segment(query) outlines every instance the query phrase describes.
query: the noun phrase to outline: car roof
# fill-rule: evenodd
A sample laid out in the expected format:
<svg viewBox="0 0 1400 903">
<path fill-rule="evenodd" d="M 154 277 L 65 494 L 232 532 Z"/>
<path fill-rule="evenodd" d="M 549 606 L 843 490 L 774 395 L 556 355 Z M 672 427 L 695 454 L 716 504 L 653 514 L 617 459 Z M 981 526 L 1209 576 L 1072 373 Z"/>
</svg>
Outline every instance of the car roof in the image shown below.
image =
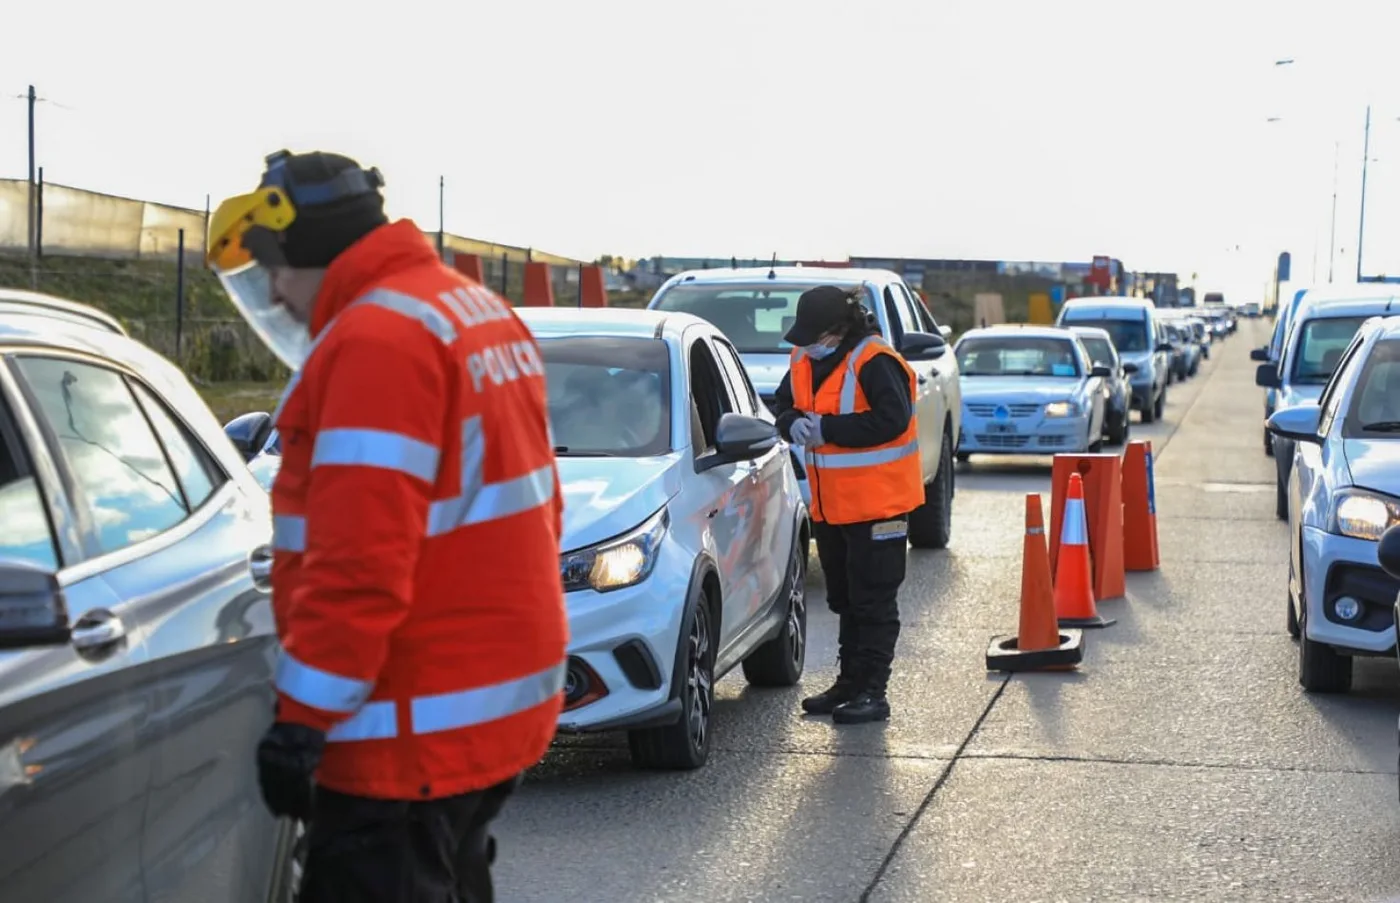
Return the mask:
<svg viewBox="0 0 1400 903">
<path fill-rule="evenodd" d="M 1383 339 L 1387 339 L 1400 338 L 1400 312 L 1380 317 L 1374 328 L 1378 334 L 1378 338 Z"/>
<path fill-rule="evenodd" d="M 1316 299 L 1309 303 L 1306 298 L 1297 313 L 1298 320 L 1371 315 L 1379 315 L 1392 312 L 1400 314 L 1400 293 L 1391 292 L 1386 294 L 1369 297 L 1327 297 Z"/>
<path fill-rule="evenodd" d="M 621 337 L 678 341 L 689 328 L 700 327 L 710 331 L 718 332 L 709 321 L 688 313 L 630 308 L 565 308 L 517 307 L 514 311 L 537 338 L 542 339 L 568 336 Z"/>
<path fill-rule="evenodd" d="M 997 324 L 984 327 L 976 327 L 965 331 L 959 339 L 959 344 L 964 339 L 1014 336 L 1018 337 L 1060 339 L 1072 340 L 1076 337 L 1072 329 L 1038 324 Z"/>
<path fill-rule="evenodd" d="M 1104 339 L 1112 343 L 1112 336 L 1107 330 L 1100 327 L 1077 325 L 1073 325 L 1068 327 L 1074 333 L 1084 336 Z"/>
<path fill-rule="evenodd" d="M 50 294 L 13 288 L 0 287 L 0 318 L 8 319 L 12 316 L 48 317 L 78 325 L 98 328 L 121 335 L 127 335 L 126 330 L 116 318 L 105 312 L 91 306 Z"/>
<path fill-rule="evenodd" d="M 1117 296 L 1092 296 L 1068 299 L 1064 302 L 1061 309 L 1111 307 L 1144 308 L 1156 310 L 1155 306 L 1149 299 L 1137 297 Z"/>
<path fill-rule="evenodd" d="M 818 286 L 825 284 L 850 285 L 868 282 L 878 284 L 904 281 L 892 270 L 872 268 L 844 268 L 780 266 L 775 268 L 765 267 L 723 268 L 688 270 L 671 277 L 661 288 L 667 288 L 680 283 L 710 284 L 719 285 L 731 283 L 753 283 L 770 282 L 777 284 Z"/>
</svg>

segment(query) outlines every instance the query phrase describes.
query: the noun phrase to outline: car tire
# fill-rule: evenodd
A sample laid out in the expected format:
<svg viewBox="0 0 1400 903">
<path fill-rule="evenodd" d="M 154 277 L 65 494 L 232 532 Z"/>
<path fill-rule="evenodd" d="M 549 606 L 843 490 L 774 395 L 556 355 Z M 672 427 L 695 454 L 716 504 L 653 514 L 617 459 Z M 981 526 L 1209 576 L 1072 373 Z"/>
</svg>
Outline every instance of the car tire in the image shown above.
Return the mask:
<svg viewBox="0 0 1400 903">
<path fill-rule="evenodd" d="M 1117 446 L 1125 444 L 1128 436 L 1130 416 L 1126 407 L 1121 415 L 1114 418 L 1108 433 L 1108 440 L 1109 444 Z"/>
<path fill-rule="evenodd" d="M 938 469 L 932 481 L 925 485 L 925 503 L 911 513 L 908 520 L 908 539 L 911 546 L 918 549 L 945 549 L 951 538 L 951 505 L 954 488 L 953 458 L 954 454 L 951 436 L 945 427 Z"/>
<path fill-rule="evenodd" d="M 1287 594 L 1287 601 L 1288 605 L 1287 616 L 1287 630 L 1290 637 L 1295 640 L 1299 639 L 1301 634 L 1294 597 L 1290 589 Z"/>
<path fill-rule="evenodd" d="M 1272 443 L 1272 437 L 1267 428 L 1264 428 L 1264 452 L 1266 456 L 1271 457 L 1274 455 Z"/>
<path fill-rule="evenodd" d="M 790 557 L 787 576 L 781 591 L 785 609 L 783 626 L 777 636 L 753 650 L 742 662 L 743 674 L 750 685 L 761 687 L 791 687 L 799 683 L 805 667 L 807 616 L 805 595 L 808 545 L 799 534 L 795 539 Z"/>
<path fill-rule="evenodd" d="M 1166 392 L 1165 387 L 1154 404 L 1153 414 L 1155 420 L 1159 420 L 1163 417 L 1166 400 Z"/>
<path fill-rule="evenodd" d="M 1283 467 L 1281 462 L 1276 469 L 1276 517 L 1281 520 L 1287 521 L 1289 516 L 1289 501 L 1287 480 L 1283 472 Z"/>
<path fill-rule="evenodd" d="M 682 704 L 681 716 L 675 723 L 658 727 L 631 731 L 628 735 L 629 752 L 634 766 L 645 769 L 690 770 L 702 767 L 707 761 L 712 742 L 715 646 L 711 602 L 708 591 L 701 587 L 684 623 L 677 656 L 678 664 L 675 679 L 680 683 L 679 694 Z"/>
<path fill-rule="evenodd" d="M 1312 641 L 1307 634 L 1307 615 L 1305 611 L 1300 620 L 1299 665 L 1299 683 L 1306 692 L 1324 694 L 1347 693 L 1352 687 L 1353 662 L 1351 657 L 1337 652 L 1329 646 Z"/>
</svg>

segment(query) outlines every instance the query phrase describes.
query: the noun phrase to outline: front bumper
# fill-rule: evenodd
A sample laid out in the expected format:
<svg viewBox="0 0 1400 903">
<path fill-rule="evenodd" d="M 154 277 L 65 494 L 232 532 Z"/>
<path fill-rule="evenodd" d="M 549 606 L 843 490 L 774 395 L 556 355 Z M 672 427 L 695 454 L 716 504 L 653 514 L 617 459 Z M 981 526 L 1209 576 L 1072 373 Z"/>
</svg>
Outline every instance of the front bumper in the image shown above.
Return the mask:
<svg viewBox="0 0 1400 903">
<path fill-rule="evenodd" d="M 569 623 L 569 669 L 565 692 L 565 708 L 558 720 L 558 730 L 565 733 L 620 729 L 662 722 L 679 716 L 679 706 L 668 706 L 677 648 L 694 559 L 673 542 L 665 541 L 654 571 L 645 581 L 632 587 L 603 593 L 583 589 L 565 594 Z"/>
<path fill-rule="evenodd" d="M 1389 655 L 1395 652 L 1395 605 L 1400 583 L 1379 568 L 1376 556 L 1376 542 L 1331 534 L 1315 527 L 1304 527 L 1302 542 L 1303 570 L 1307 611 L 1307 639 L 1334 647 L 1345 653 L 1367 655 Z M 1360 613 L 1354 621 L 1345 621 L 1333 610 L 1336 600 L 1348 596 L 1361 603 Z"/>
<path fill-rule="evenodd" d="M 957 452 L 963 454 L 1039 455 L 1086 451 L 1090 443 L 1099 437 L 1089 437 L 1090 414 L 1059 418 L 1048 418 L 1039 413 L 999 420 L 994 417 L 977 416 L 965 408 Z"/>
</svg>

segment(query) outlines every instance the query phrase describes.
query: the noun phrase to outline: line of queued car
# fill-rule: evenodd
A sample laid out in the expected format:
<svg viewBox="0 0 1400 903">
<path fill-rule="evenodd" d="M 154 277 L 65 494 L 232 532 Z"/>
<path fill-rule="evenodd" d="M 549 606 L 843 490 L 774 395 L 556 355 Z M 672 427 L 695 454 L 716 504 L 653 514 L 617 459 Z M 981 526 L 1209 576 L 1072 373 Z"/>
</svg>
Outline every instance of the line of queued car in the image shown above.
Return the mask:
<svg viewBox="0 0 1400 903">
<path fill-rule="evenodd" d="M 1346 693 L 1352 685 L 1355 657 L 1396 655 L 1396 601 L 1400 586 L 1400 566 L 1389 574 L 1378 559 L 1378 540 L 1400 521 L 1400 290 L 1382 283 L 1303 287 L 1281 303 L 1270 344 L 1250 351 L 1257 363 L 1256 384 L 1266 389 L 1266 441 L 1276 465 L 1276 514 L 1288 522 L 1289 552 L 1287 631 L 1299 642 L 1298 681 L 1307 692 Z"/>
<path fill-rule="evenodd" d="M 1061 308 L 1054 326 L 1006 324 L 970 329 L 960 337 L 954 349 L 962 379 L 965 426 L 956 451 L 959 461 L 968 462 L 972 455 L 1047 455 L 1101 451 L 1104 445 L 1123 445 L 1130 437 L 1133 410 L 1148 424 L 1162 417 L 1169 385 L 1193 377 L 1213 344 L 1235 329 L 1233 320 L 1210 313 L 1157 308 L 1149 299 L 1100 295 L 1068 300 Z"/>
</svg>

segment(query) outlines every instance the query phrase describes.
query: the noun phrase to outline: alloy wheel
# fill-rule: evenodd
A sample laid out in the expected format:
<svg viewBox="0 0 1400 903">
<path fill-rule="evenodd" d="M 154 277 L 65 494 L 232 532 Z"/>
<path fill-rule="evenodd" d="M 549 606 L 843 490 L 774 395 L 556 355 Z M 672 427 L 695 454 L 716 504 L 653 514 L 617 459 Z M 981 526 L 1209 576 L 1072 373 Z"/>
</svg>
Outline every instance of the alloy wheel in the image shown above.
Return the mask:
<svg viewBox="0 0 1400 903">
<path fill-rule="evenodd" d="M 789 580 L 791 585 L 789 599 L 786 629 L 788 633 L 790 650 L 793 664 L 800 669 L 804 663 L 805 651 L 805 631 L 803 627 L 805 619 L 805 575 L 801 547 L 799 543 L 798 550 L 794 552 Z"/>
<path fill-rule="evenodd" d="M 704 749 L 712 703 L 713 676 L 710 672 L 710 646 L 709 615 L 703 599 L 696 609 L 688 641 L 688 717 L 690 738 L 696 749 Z"/>
</svg>

